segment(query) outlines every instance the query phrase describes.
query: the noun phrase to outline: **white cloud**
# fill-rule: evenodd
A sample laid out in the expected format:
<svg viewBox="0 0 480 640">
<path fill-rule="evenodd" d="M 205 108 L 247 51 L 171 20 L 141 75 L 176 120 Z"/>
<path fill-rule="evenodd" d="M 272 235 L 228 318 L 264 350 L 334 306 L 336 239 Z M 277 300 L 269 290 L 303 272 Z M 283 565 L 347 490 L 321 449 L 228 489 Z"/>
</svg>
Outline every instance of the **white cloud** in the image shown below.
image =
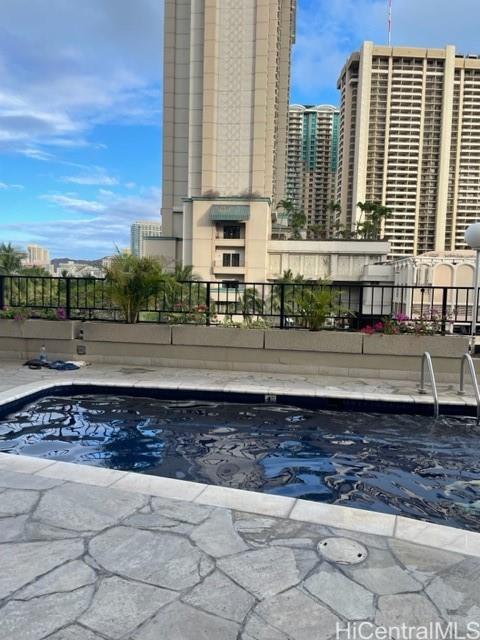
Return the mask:
<svg viewBox="0 0 480 640">
<path fill-rule="evenodd" d="M 45 161 L 49 161 L 54 159 L 54 155 L 50 153 L 44 151 L 40 149 L 29 147 L 18 149 L 16 150 L 27 157 L 38 160 Z"/>
<path fill-rule="evenodd" d="M 31 153 L 41 145 L 80 147 L 88 144 L 89 131 L 97 122 L 148 123 L 160 124 L 160 89 L 162 68 L 163 0 L 83 0 L 74 4 L 60 0 L 1 0 L 0 74 L 1 80 L 0 103 L 0 150 L 22 152 L 30 157 L 45 160 L 39 153 Z"/>
<path fill-rule="evenodd" d="M 9 184 L 4 182 L 0 182 L 0 191 L 11 190 L 23 190 L 24 186 L 20 184 Z"/>
<path fill-rule="evenodd" d="M 118 184 L 118 179 L 117 179 L 102 172 L 95 172 L 95 173 L 79 175 L 77 176 L 67 176 L 62 178 L 62 181 L 68 183 L 82 185 L 114 186 Z"/>
<path fill-rule="evenodd" d="M 39 197 L 42 199 L 48 201 L 61 207 L 66 210 L 89 213 L 87 212 L 96 212 L 103 211 L 105 208 L 104 204 L 94 201 L 75 198 L 68 195 L 54 194 L 46 194 Z"/>
<path fill-rule="evenodd" d="M 115 251 L 115 246 L 125 247 L 130 245 L 130 226 L 136 219 L 149 219 L 160 221 L 161 194 L 158 188 L 149 188 L 142 196 L 134 195 L 123 197 L 110 193 L 100 194 L 98 201 L 83 200 L 70 195 L 56 194 L 43 197 L 64 209 L 65 213 L 50 221 L 37 223 L 33 222 L 14 224 L 0 224 L 0 236 L 9 238 L 12 242 L 25 244 L 29 242 L 36 242 L 49 248 L 53 257 L 93 258 L 111 254 Z M 80 215 L 67 216 L 69 212 Z"/>
</svg>

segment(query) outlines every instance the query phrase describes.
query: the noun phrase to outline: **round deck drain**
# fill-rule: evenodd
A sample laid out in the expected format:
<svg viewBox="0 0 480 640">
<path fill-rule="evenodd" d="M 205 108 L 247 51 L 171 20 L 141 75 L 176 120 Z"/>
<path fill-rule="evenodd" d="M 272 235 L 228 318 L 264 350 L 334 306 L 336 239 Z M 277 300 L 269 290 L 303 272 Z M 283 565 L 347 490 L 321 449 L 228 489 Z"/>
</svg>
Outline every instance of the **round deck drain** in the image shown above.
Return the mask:
<svg viewBox="0 0 480 640">
<path fill-rule="evenodd" d="M 362 544 L 350 539 L 342 537 L 333 537 L 321 540 L 318 544 L 318 551 L 325 559 L 339 564 L 350 565 L 358 564 L 366 560 L 368 556 L 368 551 Z"/>
</svg>

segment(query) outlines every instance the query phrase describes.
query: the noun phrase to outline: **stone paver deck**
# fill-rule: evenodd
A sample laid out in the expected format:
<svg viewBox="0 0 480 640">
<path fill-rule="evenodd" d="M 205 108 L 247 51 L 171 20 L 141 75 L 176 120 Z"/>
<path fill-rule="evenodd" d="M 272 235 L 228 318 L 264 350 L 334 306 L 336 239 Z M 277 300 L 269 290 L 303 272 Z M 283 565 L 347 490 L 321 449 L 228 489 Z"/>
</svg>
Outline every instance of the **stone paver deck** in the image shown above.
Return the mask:
<svg viewBox="0 0 480 640">
<path fill-rule="evenodd" d="M 480 559 L 428 548 L 400 540 L 241 511 L 50 478 L 45 475 L 21 473 L 0 469 L 0 640 L 328 640 L 352 621 L 366 621 L 374 626 L 404 623 L 410 626 L 456 621 L 463 630 L 469 622 L 480 622 Z"/>
</svg>

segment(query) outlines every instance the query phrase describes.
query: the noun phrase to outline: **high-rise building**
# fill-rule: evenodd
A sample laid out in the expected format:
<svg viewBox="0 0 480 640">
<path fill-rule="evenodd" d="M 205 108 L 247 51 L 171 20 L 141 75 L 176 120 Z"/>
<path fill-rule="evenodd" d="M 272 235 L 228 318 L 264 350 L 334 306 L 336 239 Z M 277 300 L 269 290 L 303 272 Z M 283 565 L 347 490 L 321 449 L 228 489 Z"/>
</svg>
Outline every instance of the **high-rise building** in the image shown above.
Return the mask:
<svg viewBox="0 0 480 640">
<path fill-rule="evenodd" d="M 142 258 L 145 254 L 144 245 L 146 239 L 160 237 L 162 230 L 162 224 L 159 222 L 155 222 L 151 220 L 135 221 L 131 226 L 131 253 Z"/>
<path fill-rule="evenodd" d="M 23 261 L 24 265 L 32 267 L 34 266 L 47 268 L 50 264 L 50 255 L 48 249 L 36 244 L 28 244 L 27 247 L 27 254 Z"/>
<path fill-rule="evenodd" d="M 478 219 L 480 204 L 480 59 L 476 56 L 457 55 L 454 45 L 439 49 L 377 46 L 366 41 L 360 51 L 352 55 L 341 72 L 338 84 L 341 94 L 341 108 L 339 142 L 339 165 L 337 199 L 341 206 L 341 220 L 353 229 L 362 215 L 356 203 L 366 201 L 378 201 L 392 209 L 392 216 L 385 223 L 385 236 L 391 240 L 391 252 L 393 256 L 415 255 L 431 251 L 452 251 L 464 248 L 464 229 Z"/>
<path fill-rule="evenodd" d="M 163 256 L 191 265 L 203 279 L 265 279 L 267 270 L 267 242 L 271 233 L 272 205 L 285 196 L 286 137 L 287 133 L 291 48 L 294 38 L 296 0 L 165 0 L 163 195 L 162 217 L 163 231 Z"/>
<path fill-rule="evenodd" d="M 336 107 L 328 105 L 311 106 L 291 105 L 289 111 L 287 157 L 286 198 L 294 203 L 295 207 L 305 213 L 308 225 L 319 224 L 328 229 L 331 216 L 331 204 L 335 202 L 336 194 L 336 178 L 338 155 L 338 133 L 339 111 Z"/>
</svg>

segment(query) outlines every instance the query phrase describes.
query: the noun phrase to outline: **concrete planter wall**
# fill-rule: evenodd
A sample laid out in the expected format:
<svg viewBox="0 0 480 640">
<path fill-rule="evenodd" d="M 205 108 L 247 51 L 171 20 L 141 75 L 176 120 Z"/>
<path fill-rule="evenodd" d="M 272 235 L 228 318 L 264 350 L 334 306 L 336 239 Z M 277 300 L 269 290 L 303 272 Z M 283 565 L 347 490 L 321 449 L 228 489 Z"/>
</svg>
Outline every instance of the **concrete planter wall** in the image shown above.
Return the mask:
<svg viewBox="0 0 480 640">
<path fill-rule="evenodd" d="M 172 326 L 172 344 L 177 345 L 211 347 L 228 347 L 254 349 L 264 349 L 264 337 L 267 333 L 262 329 L 249 329 L 214 327 L 205 327 L 189 325 Z"/>
<path fill-rule="evenodd" d="M 363 335 L 359 333 L 352 333 L 332 331 L 322 331 L 316 332 L 292 330 L 267 330 L 265 333 L 265 349 L 281 350 L 304 351 L 330 353 L 345 353 L 362 354 Z"/>
<path fill-rule="evenodd" d="M 103 322 L 82 322 L 79 328 L 83 333 L 83 340 L 86 342 L 104 342 L 161 345 L 171 344 L 171 327 L 167 325 L 155 324 L 127 324 Z"/>
<path fill-rule="evenodd" d="M 369 355 L 410 356 L 421 356 L 425 352 L 429 352 L 433 357 L 452 358 L 460 357 L 468 350 L 469 338 L 464 336 L 420 336 L 405 334 L 407 335 L 363 335 L 363 353 Z"/>
<path fill-rule="evenodd" d="M 75 336 L 75 328 L 78 323 L 74 321 L 29 320 L 29 319 L 23 321 L 0 319 L 0 337 L 25 338 L 29 339 L 50 340 L 73 340 Z"/>
<path fill-rule="evenodd" d="M 164 366 L 310 374 L 323 374 L 361 377 L 414 379 L 419 376 L 421 355 L 426 351 L 431 353 L 438 379 L 458 380 L 460 358 L 468 349 L 468 338 L 453 336 L 423 336 L 405 335 L 391 336 L 329 331 L 315 332 L 297 330 L 249 329 L 179 325 L 138 324 L 130 325 L 120 323 L 28 320 L 20 323 L 12 320 L 0 320 L 0 358 L 19 358 L 36 357 L 42 345 L 46 346 L 49 357 L 53 359 L 84 359 L 88 361 L 127 365 Z"/>
</svg>

